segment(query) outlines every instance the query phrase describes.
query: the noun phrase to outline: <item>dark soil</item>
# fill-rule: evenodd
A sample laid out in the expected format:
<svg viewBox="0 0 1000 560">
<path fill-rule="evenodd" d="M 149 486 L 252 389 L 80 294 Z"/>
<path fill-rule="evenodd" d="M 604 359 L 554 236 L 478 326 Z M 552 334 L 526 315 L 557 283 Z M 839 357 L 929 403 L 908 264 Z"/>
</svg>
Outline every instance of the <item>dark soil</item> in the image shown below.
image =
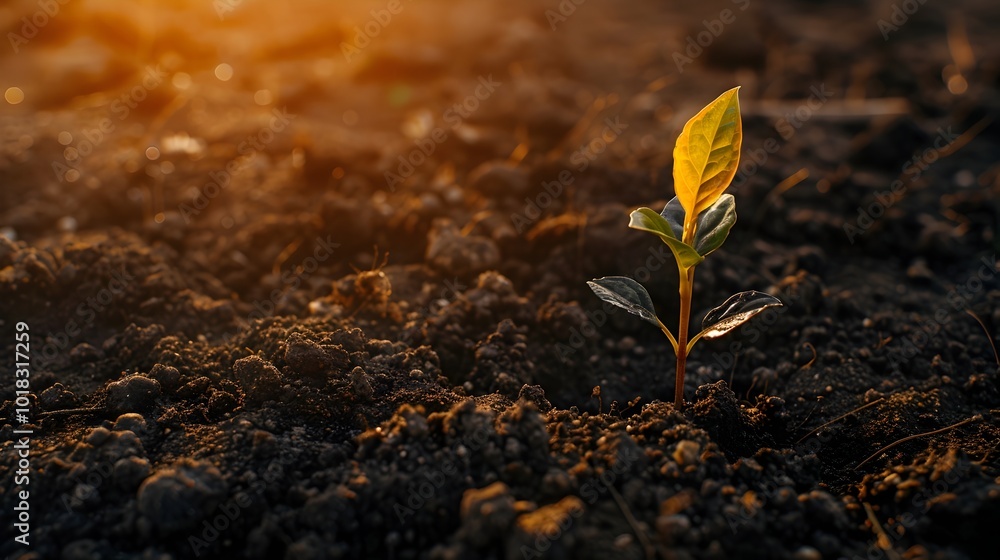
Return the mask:
<svg viewBox="0 0 1000 560">
<path fill-rule="evenodd" d="M 882 2 L 704 1 L 683 8 L 643 2 L 408 2 L 356 53 L 342 47 L 388 3 L 194 2 L 68 4 L 16 52 L 3 51 L 1 89 L 20 87 L 25 101 L 0 106 L 0 346 L 3 350 L 0 553 L 17 559 L 361 558 L 996 559 L 1000 503 L 1000 372 L 992 338 L 1000 329 L 1000 285 L 996 260 L 1000 186 L 1000 10 L 993 1 L 937 2 Z M 724 339 L 700 343 L 689 360 L 683 412 L 672 406 L 674 358 L 666 338 L 639 319 L 601 305 L 584 282 L 603 275 L 632 275 L 647 287 L 668 325 L 678 312 L 674 266 L 661 243 L 626 227 L 629 209 L 661 205 L 672 196 L 671 149 L 684 121 L 733 85 L 742 85 L 743 165 L 732 188 L 740 218 L 726 244 L 696 270 L 694 322 L 733 292 L 756 289 L 785 301 Z M 30 326 L 30 419 L 23 425 L 15 415 L 15 335 L 19 321 Z M 0 10 L 5 32 L 17 33 L 39 6 L 26 0 Z M 15 542 L 20 491 L 30 491 L 30 545 Z M 17 482 L 19 430 L 30 430 L 30 483 Z"/>
</svg>

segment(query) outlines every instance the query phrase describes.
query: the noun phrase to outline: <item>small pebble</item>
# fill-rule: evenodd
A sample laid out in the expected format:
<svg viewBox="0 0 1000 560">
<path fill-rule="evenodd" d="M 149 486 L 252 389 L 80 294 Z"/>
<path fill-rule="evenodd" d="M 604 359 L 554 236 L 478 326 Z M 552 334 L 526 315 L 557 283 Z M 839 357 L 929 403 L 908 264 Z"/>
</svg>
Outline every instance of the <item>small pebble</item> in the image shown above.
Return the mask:
<svg viewBox="0 0 1000 560">
<path fill-rule="evenodd" d="M 108 387 L 107 407 L 111 412 L 119 414 L 123 413 L 144 411 L 152 408 L 161 392 L 160 385 L 154 380 L 141 375 L 133 375 L 124 379 L 111 383 Z"/>
<path fill-rule="evenodd" d="M 363 401 L 367 401 L 371 399 L 374 393 L 371 383 L 370 378 L 362 367 L 356 366 L 351 373 L 352 391 L 355 397 Z"/>
<path fill-rule="evenodd" d="M 807 546 L 803 546 L 795 551 L 793 557 L 796 560 L 823 560 L 821 553 L 817 549 Z"/>
<path fill-rule="evenodd" d="M 133 491 L 149 476 L 152 471 L 151 465 L 147 459 L 133 456 L 120 459 L 114 464 L 113 470 L 115 482 L 120 489 L 127 492 Z"/>
<path fill-rule="evenodd" d="M 189 459 L 182 459 L 169 468 L 160 471 L 147 478 L 140 487 L 137 495 L 139 512 L 151 523 L 154 530 L 163 535 L 188 533 L 194 531 L 205 516 L 211 513 L 226 493 L 226 484 L 217 468 L 209 462 Z"/>
<path fill-rule="evenodd" d="M 689 440 L 682 440 L 677 443 L 675 451 L 673 453 L 674 460 L 681 466 L 693 464 L 697 461 L 700 450 L 700 445 L 696 442 Z"/>
<path fill-rule="evenodd" d="M 627 548 L 632 545 L 634 539 L 632 535 L 628 533 L 623 533 L 614 539 L 614 543 L 615 548 L 622 549 Z"/>
<path fill-rule="evenodd" d="M 101 445 L 107 440 L 111 433 L 107 428 L 101 427 L 97 427 L 92 430 L 85 439 L 85 442 L 96 447 Z"/>
<path fill-rule="evenodd" d="M 131 431 L 138 435 L 146 432 L 147 426 L 146 421 L 142 415 L 135 413 L 127 413 L 119 416 L 116 420 L 112 429 L 115 431 Z"/>
<path fill-rule="evenodd" d="M 272 457 L 278 450 L 278 446 L 276 438 L 269 432 L 262 430 L 255 430 L 253 433 L 252 443 L 253 447 L 253 456 L 260 458 Z"/>
<path fill-rule="evenodd" d="M 100 359 L 102 351 L 88 343 L 84 342 L 76 345 L 71 350 L 69 355 L 72 362 L 76 364 L 91 362 Z"/>
</svg>

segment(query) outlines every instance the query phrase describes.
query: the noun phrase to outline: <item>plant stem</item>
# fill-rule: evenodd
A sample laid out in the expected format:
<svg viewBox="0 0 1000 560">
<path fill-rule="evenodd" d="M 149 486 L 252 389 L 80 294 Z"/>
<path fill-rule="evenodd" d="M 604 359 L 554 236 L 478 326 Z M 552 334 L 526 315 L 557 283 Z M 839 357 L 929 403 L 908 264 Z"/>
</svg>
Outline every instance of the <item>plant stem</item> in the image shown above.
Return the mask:
<svg viewBox="0 0 1000 560">
<path fill-rule="evenodd" d="M 687 355 L 688 332 L 694 272 L 694 266 L 684 270 L 680 269 L 679 282 L 680 308 L 676 357 L 675 390 L 675 407 L 679 410 L 683 409 L 684 399 L 684 383 Z"/>
</svg>

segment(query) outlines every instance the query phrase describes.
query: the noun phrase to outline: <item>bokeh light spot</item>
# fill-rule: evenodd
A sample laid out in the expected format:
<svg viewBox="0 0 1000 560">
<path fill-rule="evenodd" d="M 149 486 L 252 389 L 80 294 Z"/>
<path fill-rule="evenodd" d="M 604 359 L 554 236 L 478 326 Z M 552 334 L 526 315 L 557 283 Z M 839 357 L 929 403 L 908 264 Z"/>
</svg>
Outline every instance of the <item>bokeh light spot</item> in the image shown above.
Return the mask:
<svg viewBox="0 0 1000 560">
<path fill-rule="evenodd" d="M 190 75 L 184 72 L 179 72 L 172 75 L 171 83 L 178 89 L 184 90 L 190 87 L 192 83 L 192 79 Z"/>
<path fill-rule="evenodd" d="M 75 232 L 78 227 L 78 222 L 74 217 L 70 216 L 64 216 L 58 220 L 57 225 L 58 229 L 64 232 Z"/>
<path fill-rule="evenodd" d="M 257 105 L 265 106 L 271 104 L 273 100 L 273 95 L 268 89 L 262 89 L 255 92 L 254 96 L 254 100 Z"/>
<path fill-rule="evenodd" d="M 226 63 L 222 63 L 217 65 L 214 72 L 216 77 L 217 78 L 222 81 L 229 81 L 233 77 L 234 73 L 232 66 Z"/>
<path fill-rule="evenodd" d="M 957 74 L 950 77 L 947 82 L 947 85 L 949 92 L 955 95 L 960 95 L 966 92 L 968 88 L 968 82 L 961 74 Z"/>
<path fill-rule="evenodd" d="M 24 100 L 24 93 L 20 88 L 16 87 L 9 87 L 5 92 L 4 97 L 7 102 L 12 105 L 16 105 L 20 103 Z"/>
</svg>

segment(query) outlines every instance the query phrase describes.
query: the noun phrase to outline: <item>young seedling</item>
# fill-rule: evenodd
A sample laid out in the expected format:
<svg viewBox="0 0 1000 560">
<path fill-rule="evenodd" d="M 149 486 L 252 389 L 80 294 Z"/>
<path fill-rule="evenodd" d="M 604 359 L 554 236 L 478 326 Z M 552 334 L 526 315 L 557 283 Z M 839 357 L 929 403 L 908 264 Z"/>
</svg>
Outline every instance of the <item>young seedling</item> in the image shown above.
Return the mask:
<svg viewBox="0 0 1000 560">
<path fill-rule="evenodd" d="M 655 234 L 669 247 L 675 258 L 679 273 L 680 312 L 677 338 L 656 315 L 651 298 L 643 286 L 629 277 L 613 276 L 596 279 L 587 283 L 599 298 L 642 318 L 660 328 L 668 338 L 676 353 L 675 406 L 682 409 L 685 370 L 687 357 L 698 340 L 719 338 L 766 309 L 783 305 L 778 299 L 770 295 L 754 291 L 739 292 L 705 315 L 701 331 L 689 338 L 689 323 L 695 267 L 723 244 L 736 220 L 734 196 L 723 193 L 734 177 L 738 166 L 742 135 L 742 128 L 737 87 L 725 92 L 686 123 L 675 145 L 673 170 L 675 197 L 667 203 L 662 212 L 643 207 L 631 212 L 629 227 Z"/>
</svg>

